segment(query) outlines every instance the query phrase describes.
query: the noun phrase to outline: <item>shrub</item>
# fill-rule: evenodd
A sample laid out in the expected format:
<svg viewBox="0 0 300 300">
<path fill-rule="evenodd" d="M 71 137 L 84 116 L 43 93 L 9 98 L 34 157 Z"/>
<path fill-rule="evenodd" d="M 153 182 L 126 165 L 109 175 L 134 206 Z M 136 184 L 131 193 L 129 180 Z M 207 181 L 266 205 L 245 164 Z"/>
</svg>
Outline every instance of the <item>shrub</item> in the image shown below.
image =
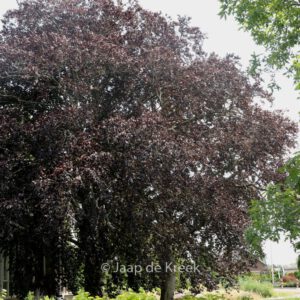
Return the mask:
<svg viewBox="0 0 300 300">
<path fill-rule="evenodd" d="M 259 282 L 255 280 L 248 278 L 244 278 L 239 280 L 240 289 L 249 292 L 253 292 L 258 294 L 262 296 L 263 297 L 271 297 L 273 292 L 273 287 L 271 283 L 265 282 Z"/>
<path fill-rule="evenodd" d="M 153 294 L 160 295 L 161 293 L 161 289 L 157 287 L 155 288 L 153 288 L 152 291 Z"/>
<path fill-rule="evenodd" d="M 54 297 L 50 297 L 46 295 L 47 296 L 45 296 L 41 299 L 46 300 L 55 300 L 55 298 Z"/>
<path fill-rule="evenodd" d="M 214 292 L 206 292 L 197 297 L 193 295 L 186 295 L 179 299 L 182 300 L 218 300 L 225 299 L 223 294 L 218 293 Z"/>
<path fill-rule="evenodd" d="M 94 297 L 90 295 L 90 293 L 85 291 L 84 289 L 80 289 L 77 294 L 76 296 L 75 294 L 74 300 L 103 300 L 106 298 L 102 298 L 98 296 Z M 46 298 L 45 300 L 47 300 Z"/>
<path fill-rule="evenodd" d="M 0 300 L 4 300 L 5 299 L 7 295 L 7 291 L 4 289 L 0 291 Z"/>
<path fill-rule="evenodd" d="M 140 288 L 139 293 L 133 292 L 132 290 L 126 291 L 116 297 L 116 300 L 156 300 L 156 295 L 150 292 L 145 292 L 142 288 L 141 290 Z"/>
<path fill-rule="evenodd" d="M 253 300 L 253 297 L 249 294 L 244 294 L 240 296 L 236 299 L 239 300 Z"/>
<path fill-rule="evenodd" d="M 113 300 L 157 300 L 156 295 L 159 290 L 155 292 L 147 292 L 141 288 L 138 293 L 131 290 L 125 291 L 124 291 L 114 299 L 110 299 Z M 91 296 L 89 292 L 87 292 L 83 289 L 80 289 L 77 294 L 77 295 L 74 296 L 74 300 L 109 300 L 108 296 L 103 297 L 95 296 L 96 297 Z M 52 300 L 50 299 L 43 299 L 46 300 Z"/>
<path fill-rule="evenodd" d="M 31 291 L 30 290 L 25 298 L 25 300 L 34 300 L 34 293 Z"/>
<path fill-rule="evenodd" d="M 197 298 L 193 295 L 186 295 L 182 297 L 181 296 L 180 300 L 198 300 L 198 298 Z"/>
<path fill-rule="evenodd" d="M 282 277 L 281 281 L 285 283 L 290 283 L 299 284 L 299 280 L 294 273 L 290 273 Z"/>
<path fill-rule="evenodd" d="M 246 277 L 252 279 L 256 281 L 263 282 L 272 282 L 272 276 L 271 272 L 268 272 L 264 273 L 250 273 L 245 276 Z M 279 280 L 280 278 L 277 272 L 274 273 L 274 278 L 275 280 Z"/>
<path fill-rule="evenodd" d="M 34 292 L 31 291 L 30 290 L 24 300 L 34 300 L 35 298 Z M 55 298 L 54 297 L 50 297 L 46 295 L 45 296 L 41 296 L 41 298 L 39 299 L 46 300 L 55 300 Z M 1 300 L 4 300 L 2 299 L 1 298 L 0 296 L 0 299 Z"/>
<path fill-rule="evenodd" d="M 286 275 L 281 278 L 281 284 L 286 287 L 294 287 L 298 286 L 300 282 L 298 278 L 296 277 L 295 273 L 290 273 Z"/>
<path fill-rule="evenodd" d="M 221 300 L 225 299 L 223 294 L 215 293 L 206 293 L 202 295 L 201 294 L 200 298 L 196 298 L 198 299 L 207 300 Z"/>
<path fill-rule="evenodd" d="M 297 287 L 297 283 L 290 281 L 282 283 L 283 287 L 291 287 L 292 288 Z"/>
</svg>

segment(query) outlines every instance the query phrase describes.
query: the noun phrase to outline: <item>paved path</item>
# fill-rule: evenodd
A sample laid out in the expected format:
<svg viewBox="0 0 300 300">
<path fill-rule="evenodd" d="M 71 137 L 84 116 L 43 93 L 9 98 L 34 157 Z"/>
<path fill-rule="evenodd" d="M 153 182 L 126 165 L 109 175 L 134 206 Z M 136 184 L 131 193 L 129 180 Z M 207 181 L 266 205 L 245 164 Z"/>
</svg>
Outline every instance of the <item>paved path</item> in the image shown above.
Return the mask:
<svg viewBox="0 0 300 300">
<path fill-rule="evenodd" d="M 277 292 L 281 293 L 282 292 L 290 293 L 290 295 L 283 296 L 277 297 L 265 298 L 265 300 L 283 300 L 287 299 L 298 298 L 300 299 L 300 288 L 290 288 L 287 287 L 283 288 L 274 288 L 274 291 Z M 174 298 L 174 299 L 178 299 L 182 298 L 185 294 L 181 293 L 175 293 Z"/>
<path fill-rule="evenodd" d="M 265 300 L 279 300 L 290 299 L 299 298 L 300 300 L 300 294 L 294 294 L 290 296 L 273 297 L 269 298 L 265 298 Z"/>
<path fill-rule="evenodd" d="M 289 295 L 277 297 L 266 298 L 266 300 L 281 300 L 285 299 L 300 298 L 300 288 L 274 288 L 274 291 L 277 292 L 286 292 L 291 294 Z"/>
</svg>

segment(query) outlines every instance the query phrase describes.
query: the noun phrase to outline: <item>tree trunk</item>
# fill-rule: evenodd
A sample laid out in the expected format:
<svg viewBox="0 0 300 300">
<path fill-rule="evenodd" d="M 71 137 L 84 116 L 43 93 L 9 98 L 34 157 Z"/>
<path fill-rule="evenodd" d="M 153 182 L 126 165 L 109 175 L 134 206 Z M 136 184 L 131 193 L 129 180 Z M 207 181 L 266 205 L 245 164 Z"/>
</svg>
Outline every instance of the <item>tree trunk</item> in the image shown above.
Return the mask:
<svg viewBox="0 0 300 300">
<path fill-rule="evenodd" d="M 34 300 L 40 300 L 41 296 L 40 294 L 40 290 L 41 289 L 37 288 L 34 293 Z"/>
<path fill-rule="evenodd" d="M 165 272 L 163 278 L 162 277 L 161 290 L 161 295 L 160 300 L 172 300 L 174 299 L 174 295 L 176 282 L 176 273 L 174 272 Z"/>
</svg>

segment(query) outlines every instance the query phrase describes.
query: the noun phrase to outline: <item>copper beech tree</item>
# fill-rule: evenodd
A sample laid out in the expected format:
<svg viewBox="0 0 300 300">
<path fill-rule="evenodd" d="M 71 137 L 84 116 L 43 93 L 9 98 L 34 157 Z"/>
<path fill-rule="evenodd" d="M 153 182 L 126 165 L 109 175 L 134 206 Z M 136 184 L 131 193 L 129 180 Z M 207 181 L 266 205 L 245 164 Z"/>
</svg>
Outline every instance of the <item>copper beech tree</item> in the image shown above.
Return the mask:
<svg viewBox="0 0 300 300">
<path fill-rule="evenodd" d="M 268 101 L 272 99 L 261 87 L 259 78 L 252 82 L 239 68 L 238 60 L 232 56 L 222 58 L 204 53 L 202 49 L 203 36 L 198 28 L 191 27 L 185 17 L 174 21 L 160 14 L 145 10 L 135 1 L 126 2 L 105 0 L 28 0 L 20 2 L 19 8 L 5 13 L 0 39 L 0 251 L 9 256 L 12 281 L 12 292 L 21 295 L 30 290 L 39 290 L 45 294 L 55 294 L 58 287 L 64 285 L 75 291 L 80 277 L 85 289 L 95 295 L 126 286 L 131 288 L 161 286 L 163 300 L 172 300 L 175 286 L 175 273 L 164 265 L 197 265 L 201 269 L 187 274 L 195 288 L 200 284 L 213 289 L 222 279 L 232 283 L 234 276 L 246 268 L 251 257 L 243 234 L 249 223 L 248 206 L 252 198 L 257 198 L 268 182 L 280 179 L 276 171 L 289 147 L 293 146 L 297 126 L 277 112 L 266 111 L 257 104 L 257 99 Z M 152 262 L 161 266 L 160 274 L 150 274 L 144 271 L 139 275 L 103 272 L 101 263 L 145 266 Z"/>
</svg>

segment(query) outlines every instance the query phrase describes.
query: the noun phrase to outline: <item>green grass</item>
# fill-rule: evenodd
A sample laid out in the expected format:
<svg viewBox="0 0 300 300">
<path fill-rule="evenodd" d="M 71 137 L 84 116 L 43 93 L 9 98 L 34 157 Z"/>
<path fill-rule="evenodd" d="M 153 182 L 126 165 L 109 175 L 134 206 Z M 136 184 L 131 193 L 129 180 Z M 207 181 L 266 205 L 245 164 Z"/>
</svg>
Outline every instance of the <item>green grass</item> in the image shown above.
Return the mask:
<svg viewBox="0 0 300 300">
<path fill-rule="evenodd" d="M 264 283 L 262 282 L 257 281 L 250 278 L 241 278 L 239 281 L 240 289 L 244 291 L 257 293 L 258 294 L 265 298 L 270 297 L 272 297 L 273 293 L 273 287 L 271 283 L 265 282 Z"/>
</svg>

